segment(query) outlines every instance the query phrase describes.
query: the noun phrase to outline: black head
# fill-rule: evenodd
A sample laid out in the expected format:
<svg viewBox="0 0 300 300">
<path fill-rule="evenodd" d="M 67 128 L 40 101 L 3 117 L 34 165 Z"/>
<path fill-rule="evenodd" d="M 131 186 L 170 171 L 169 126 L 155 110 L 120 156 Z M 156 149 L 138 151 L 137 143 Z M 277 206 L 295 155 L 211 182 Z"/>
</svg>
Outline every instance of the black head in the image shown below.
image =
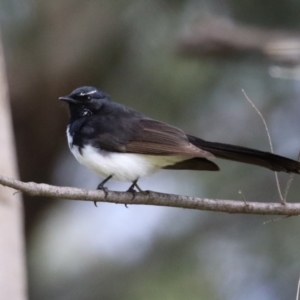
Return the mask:
<svg viewBox="0 0 300 300">
<path fill-rule="evenodd" d="M 70 95 L 58 98 L 62 101 L 68 102 L 71 115 L 71 118 L 77 118 L 86 116 L 91 115 L 96 113 L 100 110 L 104 103 L 108 102 L 110 100 L 108 95 L 94 87 L 86 86 L 75 89 Z"/>
</svg>

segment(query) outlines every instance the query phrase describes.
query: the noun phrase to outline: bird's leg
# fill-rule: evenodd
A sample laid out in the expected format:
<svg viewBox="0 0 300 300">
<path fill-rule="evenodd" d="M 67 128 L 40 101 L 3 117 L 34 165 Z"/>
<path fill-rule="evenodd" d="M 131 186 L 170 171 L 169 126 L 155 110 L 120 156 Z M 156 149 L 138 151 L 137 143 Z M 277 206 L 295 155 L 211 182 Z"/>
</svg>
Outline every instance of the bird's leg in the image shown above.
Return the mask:
<svg viewBox="0 0 300 300">
<path fill-rule="evenodd" d="M 102 190 L 106 190 L 108 189 L 104 187 L 104 184 L 109 181 L 112 177 L 114 175 L 111 175 L 109 176 L 101 182 L 98 184 L 97 189 Z"/>
<path fill-rule="evenodd" d="M 140 193 L 142 191 L 137 184 L 138 179 L 137 179 L 133 181 L 132 180 L 132 184 L 127 191 L 128 192 L 135 193 L 136 191 L 135 192 L 134 187 L 138 187 L 137 188 Z"/>
<path fill-rule="evenodd" d="M 134 188 L 136 187 L 140 193 L 141 192 L 143 191 L 141 189 L 137 184 L 138 179 L 137 179 L 133 181 L 132 180 L 132 184 L 127 191 L 128 192 L 132 193 L 133 197 L 132 200 L 134 199 L 136 194 L 136 190 Z"/>
<path fill-rule="evenodd" d="M 137 183 L 137 181 L 136 179 L 135 186 L 138 190 L 139 192 L 143 192 L 143 191 L 139 186 Z"/>
<path fill-rule="evenodd" d="M 109 176 L 98 184 L 97 189 L 97 190 L 101 190 L 105 193 L 105 197 L 106 199 L 108 192 L 108 190 L 105 186 L 104 188 L 104 184 L 110 180 L 113 176 L 114 175 L 111 175 Z M 94 201 L 94 204 L 97 208 L 97 203 L 98 202 Z"/>
</svg>

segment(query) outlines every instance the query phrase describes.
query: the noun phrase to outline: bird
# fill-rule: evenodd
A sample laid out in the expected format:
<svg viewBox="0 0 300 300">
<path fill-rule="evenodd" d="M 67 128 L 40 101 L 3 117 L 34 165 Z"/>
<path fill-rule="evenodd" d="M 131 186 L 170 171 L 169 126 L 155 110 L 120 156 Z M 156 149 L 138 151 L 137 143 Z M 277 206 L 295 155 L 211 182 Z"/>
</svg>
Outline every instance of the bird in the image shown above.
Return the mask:
<svg viewBox="0 0 300 300">
<path fill-rule="evenodd" d="M 105 185 L 111 178 L 118 180 L 131 182 L 128 192 L 143 191 L 137 183 L 140 178 L 153 173 L 161 169 L 174 170 L 219 171 L 218 165 L 211 160 L 219 158 L 253 165 L 266 168 L 277 172 L 300 173 L 300 162 L 271 153 L 235 145 L 207 141 L 192 135 L 187 134 L 180 129 L 164 122 L 153 119 L 122 104 L 115 102 L 103 91 L 91 86 L 84 86 L 73 90 L 69 95 L 58 98 L 60 100 L 66 102 L 69 108 L 70 118 L 67 128 L 67 139 L 70 150 L 78 162 L 105 179 L 98 184 L 97 189 L 107 192 Z"/>
</svg>

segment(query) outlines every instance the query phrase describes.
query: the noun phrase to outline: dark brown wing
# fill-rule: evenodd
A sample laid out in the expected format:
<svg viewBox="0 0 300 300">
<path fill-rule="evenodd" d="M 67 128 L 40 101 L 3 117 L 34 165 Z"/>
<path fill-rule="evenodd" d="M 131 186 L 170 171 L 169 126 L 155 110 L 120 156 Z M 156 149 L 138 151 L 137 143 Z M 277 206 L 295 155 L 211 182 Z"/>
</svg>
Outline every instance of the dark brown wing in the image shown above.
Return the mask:
<svg viewBox="0 0 300 300">
<path fill-rule="evenodd" d="M 138 153 L 152 155 L 180 155 L 190 157 L 214 157 L 211 153 L 202 150 L 190 143 L 187 137 L 183 131 L 175 127 L 169 125 L 165 123 L 150 119 L 141 119 L 138 121 L 140 130 L 137 130 L 125 146 L 126 152 L 131 153 Z"/>
</svg>

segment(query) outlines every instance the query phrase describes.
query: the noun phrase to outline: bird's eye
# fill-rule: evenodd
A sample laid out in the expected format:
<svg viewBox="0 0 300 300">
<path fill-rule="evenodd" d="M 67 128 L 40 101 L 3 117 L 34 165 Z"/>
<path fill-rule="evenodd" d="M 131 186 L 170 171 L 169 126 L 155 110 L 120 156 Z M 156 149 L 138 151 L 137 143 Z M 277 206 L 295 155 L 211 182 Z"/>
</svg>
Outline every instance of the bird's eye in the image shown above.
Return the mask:
<svg viewBox="0 0 300 300">
<path fill-rule="evenodd" d="M 72 95 L 72 98 L 81 102 L 89 102 L 93 99 L 92 98 L 90 95 L 80 94 L 75 94 L 77 95 Z"/>
</svg>

